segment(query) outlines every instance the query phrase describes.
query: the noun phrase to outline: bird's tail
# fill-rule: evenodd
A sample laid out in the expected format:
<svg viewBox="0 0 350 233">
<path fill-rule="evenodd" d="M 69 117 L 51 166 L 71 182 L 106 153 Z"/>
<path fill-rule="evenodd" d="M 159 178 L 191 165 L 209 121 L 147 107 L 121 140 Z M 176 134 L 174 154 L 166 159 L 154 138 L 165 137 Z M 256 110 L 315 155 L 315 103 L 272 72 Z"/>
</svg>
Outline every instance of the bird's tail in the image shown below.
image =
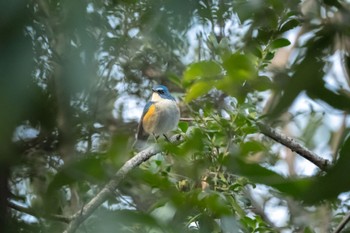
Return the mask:
<svg viewBox="0 0 350 233">
<path fill-rule="evenodd" d="M 132 147 L 134 150 L 139 152 L 140 151 L 146 148 L 147 146 L 147 140 L 140 140 L 136 139 L 132 146 Z"/>
<path fill-rule="evenodd" d="M 140 124 L 139 124 L 136 136 L 135 141 L 133 144 L 133 148 L 138 151 L 139 151 L 145 148 L 146 146 L 149 135 L 150 134 L 146 133 L 143 129 L 142 122 L 142 120 Z"/>
</svg>

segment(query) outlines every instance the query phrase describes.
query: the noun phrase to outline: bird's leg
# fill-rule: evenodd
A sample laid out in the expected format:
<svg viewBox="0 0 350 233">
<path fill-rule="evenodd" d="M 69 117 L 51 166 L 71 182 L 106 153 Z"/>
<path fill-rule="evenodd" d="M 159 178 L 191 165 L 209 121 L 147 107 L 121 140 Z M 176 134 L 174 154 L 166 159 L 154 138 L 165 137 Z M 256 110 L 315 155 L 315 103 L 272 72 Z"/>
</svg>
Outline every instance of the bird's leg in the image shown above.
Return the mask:
<svg viewBox="0 0 350 233">
<path fill-rule="evenodd" d="M 163 134 L 164 137 L 169 143 L 170 141 L 166 134 Z"/>
<path fill-rule="evenodd" d="M 154 133 L 153 135 L 154 137 L 156 142 L 158 142 L 159 134 L 157 137 Z"/>
</svg>

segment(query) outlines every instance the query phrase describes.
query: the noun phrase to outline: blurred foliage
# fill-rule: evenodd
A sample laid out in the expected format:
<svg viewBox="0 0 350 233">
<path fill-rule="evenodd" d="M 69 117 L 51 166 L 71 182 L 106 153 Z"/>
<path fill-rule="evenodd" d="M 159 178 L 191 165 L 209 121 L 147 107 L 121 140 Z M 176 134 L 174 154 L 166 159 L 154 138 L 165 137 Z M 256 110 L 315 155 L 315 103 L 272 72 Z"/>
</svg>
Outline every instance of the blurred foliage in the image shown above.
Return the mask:
<svg viewBox="0 0 350 233">
<path fill-rule="evenodd" d="M 349 130 L 345 123 L 338 129 L 341 114 L 346 122 L 350 104 L 349 96 L 350 4 L 345 1 L 287 0 L 203 0 L 197 1 L 117 0 L 57 0 L 0 1 L 0 104 L 4 112 L 0 115 L 0 232 L 62 232 L 67 225 L 61 217 L 69 217 L 90 201 L 134 153 L 131 146 L 137 126 L 138 114 L 151 93 L 150 88 L 157 83 L 167 85 L 178 101 L 183 117 L 192 119 L 180 122 L 177 132 L 184 135 L 185 141 L 178 146 L 159 140 L 163 153 L 159 153 L 127 175 L 113 195 L 84 222 L 77 232 L 278 232 L 327 232 L 335 228 L 349 209 Z M 257 119 L 284 130 L 291 126 L 297 132 L 289 132 L 311 150 L 332 152 L 335 164 L 327 173 L 315 172 L 307 177 L 297 170 L 296 161 L 291 162 L 287 152 L 277 143 L 262 137 L 256 125 Z M 292 109 L 300 97 L 306 98 L 312 105 L 296 110 Z M 286 219 L 272 219 L 275 208 L 285 208 Z M 333 74 L 335 56 L 340 56 L 341 74 Z M 278 57 L 279 52 L 290 50 L 288 57 Z M 284 59 L 283 67 L 275 66 Z M 339 118 L 330 118 L 332 112 Z M 320 219 L 329 225 L 320 224 Z"/>
</svg>

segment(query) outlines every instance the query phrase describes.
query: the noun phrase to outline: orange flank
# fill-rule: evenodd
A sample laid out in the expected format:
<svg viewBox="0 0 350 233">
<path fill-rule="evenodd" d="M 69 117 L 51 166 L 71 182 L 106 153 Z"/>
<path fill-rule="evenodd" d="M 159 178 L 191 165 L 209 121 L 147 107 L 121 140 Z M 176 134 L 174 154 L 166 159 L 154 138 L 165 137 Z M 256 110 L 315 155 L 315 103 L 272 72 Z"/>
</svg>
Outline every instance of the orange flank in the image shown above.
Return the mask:
<svg viewBox="0 0 350 233">
<path fill-rule="evenodd" d="M 155 105 L 151 105 L 148 110 L 146 114 L 144 115 L 142 123 L 143 124 L 143 128 L 146 132 L 150 134 L 152 133 L 154 129 L 155 123 L 157 117 L 155 113 L 156 112 L 156 108 Z"/>
</svg>

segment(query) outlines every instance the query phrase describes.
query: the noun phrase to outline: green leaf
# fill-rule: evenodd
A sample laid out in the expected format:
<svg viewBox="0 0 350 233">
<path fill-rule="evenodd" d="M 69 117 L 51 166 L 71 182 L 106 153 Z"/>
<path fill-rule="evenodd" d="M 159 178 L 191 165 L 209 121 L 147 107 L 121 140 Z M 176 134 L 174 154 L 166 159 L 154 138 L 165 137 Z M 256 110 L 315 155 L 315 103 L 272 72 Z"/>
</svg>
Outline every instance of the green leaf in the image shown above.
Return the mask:
<svg viewBox="0 0 350 233">
<path fill-rule="evenodd" d="M 200 200 L 200 205 L 204 208 L 202 209 L 207 209 L 211 212 L 218 215 L 229 215 L 233 212 L 232 211 L 231 207 L 225 197 L 221 193 L 213 191 L 205 191 L 198 194 L 198 200 Z M 203 194 L 203 193 L 207 193 L 208 194 Z"/>
<path fill-rule="evenodd" d="M 255 228 L 256 224 L 256 221 L 252 219 L 251 218 L 246 216 L 247 217 L 245 217 L 241 219 L 242 223 L 246 225 L 248 227 Z"/>
<path fill-rule="evenodd" d="M 238 216 L 242 218 L 246 216 L 246 213 L 245 212 L 233 197 L 233 196 L 230 195 L 226 197 L 227 199 L 231 205 L 233 209 L 238 215 Z"/>
<path fill-rule="evenodd" d="M 259 165 L 254 163 L 248 163 L 241 158 L 233 155 L 227 157 L 225 162 L 227 167 L 232 170 L 235 174 L 238 174 L 247 177 L 251 182 L 257 183 L 264 184 L 275 188 L 280 191 L 297 198 L 303 200 L 306 192 L 309 188 L 311 184 L 313 179 L 309 178 L 301 179 L 297 180 L 287 179 L 277 173 Z"/>
<path fill-rule="evenodd" d="M 187 102 L 187 103 L 209 92 L 213 87 L 212 82 L 198 82 L 194 84 L 193 84 L 188 91 L 185 98 L 185 102 Z"/>
<path fill-rule="evenodd" d="M 114 166 L 117 167 L 121 166 L 124 162 L 128 160 L 129 158 L 128 149 L 129 151 L 128 144 L 128 140 L 130 140 L 129 135 L 120 133 L 115 135 L 111 138 L 111 143 L 108 149 L 107 154 L 108 159 L 113 162 Z"/>
<path fill-rule="evenodd" d="M 261 47 L 257 44 L 252 44 L 252 45 L 248 47 L 248 51 L 250 52 L 258 58 L 261 59 L 263 55 L 262 54 Z"/>
<path fill-rule="evenodd" d="M 177 86 L 180 87 L 182 87 L 181 80 L 179 77 L 173 74 L 169 74 L 171 75 L 168 75 L 168 79 Z"/>
<path fill-rule="evenodd" d="M 212 79 L 216 78 L 221 74 L 222 70 L 220 65 L 215 62 L 211 61 L 200 61 L 202 62 L 194 63 L 188 66 L 183 75 L 183 80 L 185 85 L 190 83 L 193 81 L 200 79 L 205 79 L 212 78 Z"/>
<path fill-rule="evenodd" d="M 265 91 L 271 88 L 272 87 L 272 83 L 270 79 L 266 76 L 259 76 L 251 82 L 249 83 L 252 87 L 254 89 L 258 91 Z"/>
<path fill-rule="evenodd" d="M 192 127 L 192 128 L 188 130 L 188 137 L 181 145 L 177 145 L 170 143 L 165 144 L 164 147 L 165 150 L 169 151 L 175 155 L 182 157 L 189 155 L 191 156 L 193 152 L 202 152 L 206 142 L 205 140 L 206 136 L 203 131 L 199 128 Z"/>
<path fill-rule="evenodd" d="M 279 38 L 275 40 L 270 44 L 270 48 L 273 49 L 277 49 L 283 47 L 289 46 L 292 43 L 287 39 L 283 38 Z"/>
<path fill-rule="evenodd" d="M 92 157 L 88 157 L 86 158 L 74 161 L 63 166 L 55 176 L 49 185 L 48 191 L 53 191 L 65 185 L 71 184 L 75 182 L 86 180 L 93 182 L 104 181 L 107 177 L 107 173 L 106 169 L 102 165 L 102 158 Z"/>
<path fill-rule="evenodd" d="M 295 19 L 292 19 L 284 23 L 281 27 L 279 31 L 281 33 L 283 33 L 296 27 L 300 25 L 300 22 L 299 21 Z"/>
<path fill-rule="evenodd" d="M 275 53 L 273 52 L 268 52 L 265 57 L 265 60 L 272 60 L 274 57 Z"/>
<path fill-rule="evenodd" d="M 307 93 L 314 98 L 318 98 L 323 100 L 330 104 L 343 109 L 348 110 L 349 102 L 349 98 L 333 93 L 325 87 L 325 82 L 323 78 L 325 74 L 325 60 L 320 58 L 324 57 L 323 53 L 325 48 L 330 48 L 334 38 L 330 33 L 320 32 L 315 35 L 315 39 L 308 42 L 308 48 L 303 60 L 297 65 L 295 65 L 295 71 L 292 78 L 281 77 L 288 82 L 283 81 L 282 85 L 277 89 L 281 92 L 281 97 L 271 112 L 271 116 L 275 117 L 287 109 L 293 102 L 300 92 L 307 90 Z"/>
<path fill-rule="evenodd" d="M 349 174 L 350 166 L 350 158 L 349 154 L 350 148 L 350 134 L 347 138 L 343 144 L 340 151 L 339 158 L 336 164 L 329 170 L 325 176 L 317 178 L 312 184 L 305 194 L 303 200 L 307 203 L 313 204 L 321 201 L 327 199 L 335 199 L 340 193 L 350 191 L 350 178 Z"/>
<path fill-rule="evenodd" d="M 231 56 L 224 60 L 223 65 L 226 71 L 230 78 L 237 80 L 241 80 L 244 81 L 248 79 L 254 78 L 253 74 L 256 72 L 252 63 L 252 59 L 247 56 L 248 55 L 238 54 L 232 54 Z"/>
<path fill-rule="evenodd" d="M 176 209 L 173 204 L 172 204 L 168 202 L 167 203 L 152 210 L 151 215 L 160 222 L 161 222 L 164 224 L 170 224 L 173 219 L 175 215 L 176 211 Z"/>
<path fill-rule="evenodd" d="M 250 153 L 254 153 L 264 151 L 266 149 L 264 145 L 260 142 L 256 141 L 248 141 L 241 144 L 241 151 L 242 155 L 248 155 Z"/>
<path fill-rule="evenodd" d="M 152 232 L 162 232 L 166 231 L 164 228 L 155 218 L 148 214 L 134 210 L 112 210 L 104 208 L 100 208 L 94 213 L 95 217 L 91 218 L 91 221 L 87 223 L 90 231 L 93 232 L 133 232 L 124 229 L 137 229 L 137 226 L 140 225 L 148 229 Z M 82 230 L 78 232 L 83 232 Z"/>
<path fill-rule="evenodd" d="M 181 121 L 183 122 L 179 122 L 178 126 L 181 130 L 182 132 L 186 133 L 188 128 L 188 124 L 189 123 L 185 122 Z"/>
<path fill-rule="evenodd" d="M 327 103 L 334 108 L 335 108 L 346 111 L 350 111 L 350 99 L 348 95 L 344 93 L 332 91 L 325 87 L 325 84 L 323 80 L 318 80 L 319 88 L 309 87 L 307 89 L 307 93 L 310 98 L 319 99 Z"/>
<path fill-rule="evenodd" d="M 304 233 L 314 233 L 315 232 L 311 227 L 308 227 L 304 228 Z"/>
<path fill-rule="evenodd" d="M 262 4 L 260 8 L 255 12 L 254 19 L 256 26 L 264 29 L 269 31 L 274 30 L 277 28 L 278 23 L 278 19 L 277 12 L 273 9 L 269 8 L 267 5 L 263 4 Z"/>
<path fill-rule="evenodd" d="M 272 6 L 274 11 L 278 14 L 281 14 L 286 8 L 286 7 L 283 1 L 277 0 L 268 0 L 270 1 L 266 1 Z"/>
<path fill-rule="evenodd" d="M 315 204 L 328 199 L 329 200 L 335 199 L 340 193 L 350 191 L 350 176 L 347 174 L 350 169 L 350 157 L 348 154 L 350 150 L 350 136 L 348 136 L 341 149 L 338 162 L 324 176 L 313 178 L 307 178 L 295 180 L 291 179 L 287 179 L 278 174 L 263 167 L 257 164 L 248 163 L 236 156 L 229 156 L 227 159 L 227 166 L 238 174 L 242 175 L 257 183 L 268 185 L 296 198 L 303 201 L 308 204 Z"/>
<path fill-rule="evenodd" d="M 240 174 L 248 178 L 254 182 L 269 185 L 281 183 L 285 183 L 287 181 L 282 176 L 272 171 L 257 164 L 251 164 L 244 161 L 243 159 L 236 156 L 229 156 L 227 159 L 228 165 L 236 174 Z"/>
<path fill-rule="evenodd" d="M 229 95 L 233 96 L 241 103 L 243 103 L 249 90 L 248 91 L 248 86 L 243 84 L 256 78 L 256 71 L 252 61 L 254 57 L 237 53 L 230 56 L 223 61 L 223 67 L 225 68 L 226 74 L 224 78 L 215 83 L 216 88 L 223 91 Z"/>
<path fill-rule="evenodd" d="M 271 116 L 275 117 L 283 112 L 287 110 L 301 92 L 307 89 L 314 89 L 323 88 L 324 82 L 322 78 L 324 74 L 322 68 L 325 64 L 321 59 L 317 59 L 319 52 L 316 48 L 318 47 L 316 43 L 313 47 L 309 49 L 305 57 L 299 65 L 295 66 L 295 72 L 291 78 L 287 73 L 280 73 L 274 80 L 282 80 L 281 84 L 277 90 L 281 92 L 282 96 L 271 111 Z"/>
</svg>

